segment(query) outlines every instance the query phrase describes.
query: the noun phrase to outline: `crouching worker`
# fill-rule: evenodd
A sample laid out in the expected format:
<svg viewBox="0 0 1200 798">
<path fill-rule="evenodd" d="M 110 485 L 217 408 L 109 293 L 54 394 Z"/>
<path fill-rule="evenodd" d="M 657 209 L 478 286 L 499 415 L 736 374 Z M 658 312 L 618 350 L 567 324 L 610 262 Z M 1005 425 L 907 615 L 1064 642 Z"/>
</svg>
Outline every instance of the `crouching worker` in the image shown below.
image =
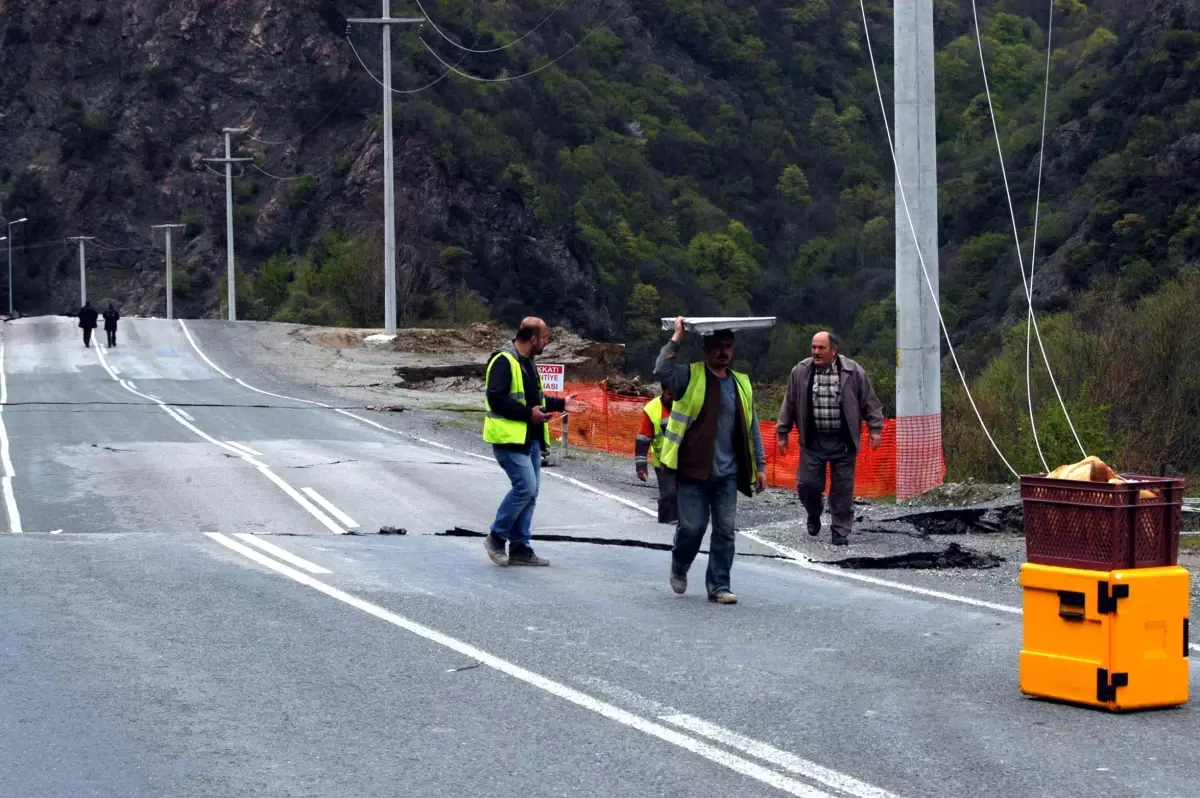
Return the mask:
<svg viewBox="0 0 1200 798">
<path fill-rule="evenodd" d="M 483 439 L 492 445 L 495 458 L 510 479 L 511 489 L 502 501 L 485 542 L 486 553 L 497 565 L 548 566 L 549 561 L 536 555 L 531 547 L 531 524 L 539 490 L 543 444 L 549 448 L 550 434 L 547 424 L 550 412 L 581 412 L 587 407 L 570 396 L 565 399 L 546 397 L 534 358 L 542 353 L 549 342 L 549 328 L 542 319 L 530 317 L 522 321 L 516 337 L 490 358 L 486 373 L 486 391 Z"/>
<path fill-rule="evenodd" d="M 643 482 L 647 482 L 649 466 L 654 468 L 659 492 L 658 507 L 658 523 L 675 523 L 677 519 L 675 473 L 662 466 L 661 457 L 666 428 L 673 402 L 673 393 L 664 387 L 660 396 L 645 405 L 638 434 L 635 441 L 635 466 L 637 478 Z"/>
<path fill-rule="evenodd" d="M 717 331 L 703 340 L 706 362 L 675 365 L 673 361 L 685 334 L 684 318 L 677 318 L 673 338 L 663 348 L 656 363 L 655 375 L 675 398 L 665 432 L 661 460 L 664 467 L 676 473 L 678 519 L 669 581 L 675 594 L 686 592 L 688 570 L 698 553 L 711 516 L 712 528 L 706 583 L 709 600 L 722 604 L 735 604 L 738 598 L 731 590 L 730 574 L 735 554 L 735 524 L 738 491 L 748 496 L 765 491 L 765 455 L 749 377 L 729 368 L 734 352 L 734 334 L 730 331 Z"/>
</svg>

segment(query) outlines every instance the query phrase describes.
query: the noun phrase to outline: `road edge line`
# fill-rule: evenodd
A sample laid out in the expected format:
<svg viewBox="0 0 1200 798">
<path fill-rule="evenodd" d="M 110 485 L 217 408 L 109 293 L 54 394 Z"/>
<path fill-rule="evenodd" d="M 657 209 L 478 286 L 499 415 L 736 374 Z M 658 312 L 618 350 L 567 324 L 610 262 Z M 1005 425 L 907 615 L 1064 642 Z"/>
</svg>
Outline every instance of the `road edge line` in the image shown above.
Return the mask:
<svg viewBox="0 0 1200 798">
<path fill-rule="evenodd" d="M 498 657 L 469 644 L 352 595 L 274 560 L 220 533 L 208 532 L 206 536 L 223 546 L 298 583 L 430 642 L 448 649 L 519 681 L 608 719 L 689 751 L 709 761 L 799 798 L 835 798 L 835 796 L 662 724 L 642 717 Z"/>
</svg>

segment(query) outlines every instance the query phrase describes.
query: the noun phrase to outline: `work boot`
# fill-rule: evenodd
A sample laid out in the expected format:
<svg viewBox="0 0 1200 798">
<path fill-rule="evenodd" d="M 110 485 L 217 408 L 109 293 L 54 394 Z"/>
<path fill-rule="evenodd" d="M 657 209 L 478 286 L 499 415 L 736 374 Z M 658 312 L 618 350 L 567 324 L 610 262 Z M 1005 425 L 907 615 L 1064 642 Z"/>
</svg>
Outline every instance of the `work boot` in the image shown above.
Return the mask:
<svg viewBox="0 0 1200 798">
<path fill-rule="evenodd" d="M 485 549 L 490 559 L 499 566 L 506 566 L 510 564 L 509 557 L 505 550 L 506 542 L 501 538 L 492 532 L 485 536 L 484 543 Z"/>
<path fill-rule="evenodd" d="M 845 546 L 849 544 L 849 535 L 842 535 L 835 533 L 832 535 L 831 542 L 833 546 Z"/>
<path fill-rule="evenodd" d="M 550 560 L 537 556 L 531 548 L 518 547 L 514 546 L 510 550 L 510 554 L 508 560 L 508 564 L 514 566 L 550 566 Z"/>
<path fill-rule="evenodd" d="M 709 596 L 709 601 L 721 604 L 737 604 L 737 598 L 735 594 L 726 589 L 721 589 Z"/>
<path fill-rule="evenodd" d="M 679 573 L 672 569 L 670 575 L 669 582 L 674 593 L 682 595 L 686 592 L 687 586 L 687 577 L 686 573 Z"/>
<path fill-rule="evenodd" d="M 809 535 L 813 537 L 818 536 L 821 530 L 821 522 L 819 516 L 815 519 L 809 518 L 807 522 L 807 530 Z"/>
</svg>

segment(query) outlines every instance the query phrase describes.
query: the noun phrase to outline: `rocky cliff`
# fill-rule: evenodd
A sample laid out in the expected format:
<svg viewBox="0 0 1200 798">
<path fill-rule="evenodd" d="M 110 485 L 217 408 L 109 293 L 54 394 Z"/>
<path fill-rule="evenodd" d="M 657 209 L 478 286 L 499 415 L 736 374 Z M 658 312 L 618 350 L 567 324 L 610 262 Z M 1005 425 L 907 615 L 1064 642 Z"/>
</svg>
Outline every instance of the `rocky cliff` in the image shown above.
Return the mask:
<svg viewBox="0 0 1200 798">
<path fill-rule="evenodd" d="M 253 164 L 235 167 L 235 220 L 237 263 L 249 270 L 277 252 L 306 253 L 329 231 L 380 238 L 382 227 L 382 89 L 354 59 L 345 41 L 345 15 L 378 16 L 378 3 L 260 0 L 124 0 L 118 4 L 89 0 L 5 0 L 0 3 L 0 214 L 9 219 L 27 216 L 30 222 L 14 229 L 16 306 L 24 314 L 70 310 L 79 302 L 77 250 L 63 239 L 75 235 L 95 236 L 87 251 L 89 299 L 116 300 L 128 313 L 163 314 L 165 307 L 163 247 L 149 226 L 166 222 L 184 222 L 188 229 L 175 236 L 176 313 L 186 317 L 221 313 L 219 285 L 225 274 L 225 181 L 203 159 L 223 156 L 223 127 L 247 127 L 248 135 L 235 137 L 235 155 L 257 158 Z M 397 211 L 402 269 L 414 270 L 431 290 L 444 281 L 438 253 L 455 246 L 473 253 L 467 285 L 487 302 L 505 276 L 518 269 L 539 275 L 522 299 L 535 304 L 539 281 L 576 298 L 552 323 L 567 323 L 600 334 L 610 323 L 596 296 L 594 270 L 568 248 L 561 230 L 548 229 L 510 190 L 485 191 L 439 166 L 435 141 L 398 129 L 396 139 Z M 353 34 L 368 64 L 379 74 L 378 28 Z"/>
</svg>

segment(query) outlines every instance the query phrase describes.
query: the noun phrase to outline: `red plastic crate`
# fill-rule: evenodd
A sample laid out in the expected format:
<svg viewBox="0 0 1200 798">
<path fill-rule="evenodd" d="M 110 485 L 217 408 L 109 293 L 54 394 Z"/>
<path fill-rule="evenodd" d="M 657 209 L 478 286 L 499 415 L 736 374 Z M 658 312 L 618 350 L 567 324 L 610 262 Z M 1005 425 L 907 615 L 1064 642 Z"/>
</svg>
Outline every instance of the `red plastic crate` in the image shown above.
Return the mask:
<svg viewBox="0 0 1200 798">
<path fill-rule="evenodd" d="M 1176 565 L 1186 480 L 1123 475 L 1129 482 L 1118 484 L 1074 481 L 1029 475 L 1021 477 L 1027 562 L 1039 564 L 1096 571 Z M 1140 496 L 1141 491 L 1153 491 L 1154 498 Z"/>
</svg>

